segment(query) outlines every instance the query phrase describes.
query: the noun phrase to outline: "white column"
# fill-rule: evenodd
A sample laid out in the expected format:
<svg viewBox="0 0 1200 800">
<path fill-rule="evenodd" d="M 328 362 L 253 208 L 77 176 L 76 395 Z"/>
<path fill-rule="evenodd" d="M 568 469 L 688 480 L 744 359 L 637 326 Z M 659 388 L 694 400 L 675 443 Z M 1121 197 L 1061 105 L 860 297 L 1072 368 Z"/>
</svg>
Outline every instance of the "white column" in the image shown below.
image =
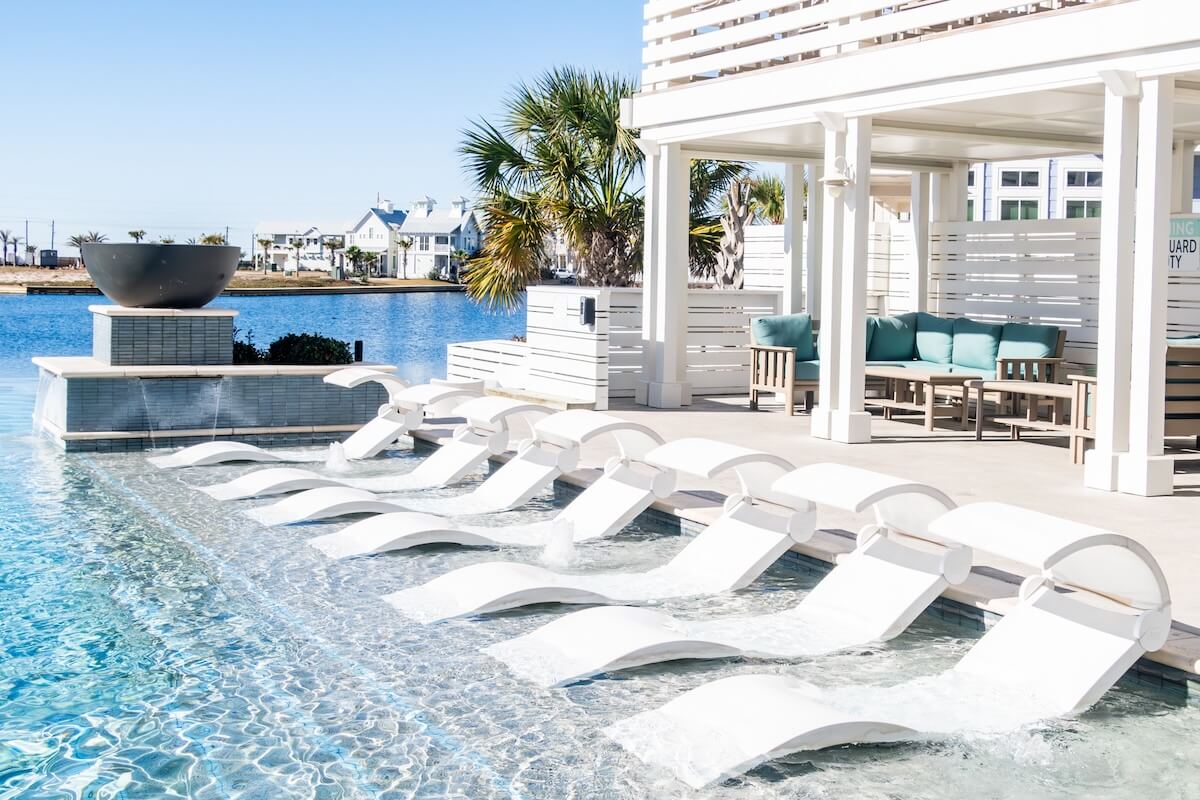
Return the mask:
<svg viewBox="0 0 1200 800">
<path fill-rule="evenodd" d="M 686 382 L 685 347 L 689 264 L 688 247 L 689 221 L 689 160 L 678 143 L 661 146 L 656 173 L 655 207 L 652 211 L 656 214 L 653 262 L 650 268 L 654 273 L 654 361 L 645 390 L 647 405 L 660 408 L 677 408 L 690 403 L 690 388 Z"/>
<path fill-rule="evenodd" d="M 930 174 L 926 172 L 913 172 L 911 176 L 910 211 L 910 225 L 912 241 L 909 311 L 926 311 L 928 307 L 929 285 L 929 266 L 928 261 L 929 245 L 930 197 Z"/>
<path fill-rule="evenodd" d="M 805 309 L 815 321 L 820 319 L 821 288 L 824 191 L 821 181 L 823 174 L 823 166 L 814 162 L 810 162 L 805 165 L 808 186 L 806 224 L 807 235 L 805 301 Z"/>
<path fill-rule="evenodd" d="M 839 148 L 843 151 L 852 181 L 837 198 L 829 197 L 824 230 L 825 242 L 823 301 L 823 323 L 821 335 L 821 403 L 812 415 L 812 435 L 847 443 L 868 442 L 871 435 L 871 416 L 863 410 L 864 390 L 866 301 L 867 297 L 867 245 L 870 217 L 871 136 L 872 126 L 870 118 L 856 118 L 845 122 L 844 132 L 835 128 L 826 132 L 826 176 L 835 171 Z"/>
<path fill-rule="evenodd" d="M 822 183 L 814 187 L 823 196 L 823 211 L 819 230 L 811 228 L 810 242 L 820 241 L 821 255 L 821 272 L 819 310 L 821 323 L 818 341 L 819 371 L 819 382 L 816 405 L 811 414 L 811 435 L 817 438 L 832 439 L 832 420 L 839 394 L 837 384 L 840 373 L 835 360 L 840 356 L 838 315 L 840 311 L 840 270 L 842 261 L 844 206 L 840 198 L 832 197 L 829 189 Z M 844 118 L 836 117 L 825 121 L 824 167 L 822 172 L 826 177 L 838 171 L 838 161 L 846 156 L 846 131 Z"/>
<path fill-rule="evenodd" d="M 947 192 L 949 204 L 948 209 L 947 221 L 957 222 L 966 221 L 966 213 L 968 193 L 967 183 L 969 168 L 969 163 L 964 161 L 956 161 L 948 177 L 949 184 Z"/>
<path fill-rule="evenodd" d="M 1146 496 L 1172 494 L 1174 482 L 1174 460 L 1164 456 L 1165 370 L 1169 217 L 1172 161 L 1171 138 L 1173 119 L 1174 78 L 1144 79 L 1139 118 L 1133 287 L 1132 352 L 1130 381 L 1129 451 L 1119 458 L 1119 489 L 1123 492 Z"/>
<path fill-rule="evenodd" d="M 656 142 L 639 139 L 638 144 L 644 154 L 644 236 L 643 247 L 641 329 L 642 363 L 641 374 L 635 386 L 635 403 L 642 405 L 648 405 L 648 390 L 652 377 L 655 373 L 655 345 L 657 294 L 659 279 L 653 266 L 658 244 L 658 227 L 659 215 L 657 211 L 658 185 L 660 166 L 660 148 Z"/>
<path fill-rule="evenodd" d="M 802 165 L 790 163 L 785 165 L 783 178 L 785 199 L 783 285 L 781 314 L 793 314 L 801 312 L 804 307 L 804 278 L 803 274 L 804 262 L 803 232 L 804 220 L 804 190 Z"/>
<path fill-rule="evenodd" d="M 1130 373 L 1133 278 L 1138 109 L 1140 83 L 1131 73 L 1106 81 L 1103 153 L 1104 175 L 1102 195 L 1097 346 L 1097 399 L 1095 403 L 1095 446 L 1085 457 L 1085 484 L 1092 488 L 1114 491 L 1118 488 L 1118 466 L 1120 455 L 1128 451 Z"/>
<path fill-rule="evenodd" d="M 1194 161 L 1196 144 L 1195 140 L 1180 140 L 1175 142 L 1173 154 L 1172 185 L 1172 213 L 1181 214 L 1192 212 L 1194 183 Z"/>
</svg>

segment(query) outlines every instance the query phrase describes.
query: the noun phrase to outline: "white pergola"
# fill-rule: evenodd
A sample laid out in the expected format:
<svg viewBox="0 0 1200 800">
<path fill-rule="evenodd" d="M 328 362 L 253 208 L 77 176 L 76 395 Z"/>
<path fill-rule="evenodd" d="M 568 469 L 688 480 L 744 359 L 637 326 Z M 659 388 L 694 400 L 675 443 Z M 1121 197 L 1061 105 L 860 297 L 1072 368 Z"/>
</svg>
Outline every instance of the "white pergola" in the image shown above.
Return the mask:
<svg viewBox="0 0 1200 800">
<path fill-rule="evenodd" d="M 683 351 L 688 271 L 688 161 L 713 157 L 782 162 L 788 191 L 786 234 L 790 264 L 783 295 L 784 311 L 800 311 L 803 297 L 816 299 L 808 310 L 821 319 L 819 390 L 812 435 L 849 444 L 871 440 L 871 416 L 863 409 L 868 228 L 872 168 L 911 170 L 919 303 L 927 296 L 929 220 L 964 221 L 969 163 L 1099 153 L 1105 162 L 1102 205 L 1095 449 L 1088 454 L 1084 478 L 1089 487 L 1144 495 L 1173 492 L 1173 460 L 1163 455 L 1169 215 L 1191 210 L 1193 153 L 1200 138 L 1200 4 L 1165 0 L 1102 0 L 886 46 L 851 47 L 825 57 L 680 85 L 653 84 L 626 104 L 625 123 L 640 129 L 646 160 L 645 364 L 641 396 L 651 406 L 673 408 L 690 402 Z M 647 7 L 647 48 L 675 46 L 673 40 L 651 38 L 683 14 L 712 14 L 673 0 L 651 0 Z M 800 180 L 804 169 L 809 177 L 809 251 L 801 252 Z M 648 65 L 647 76 L 672 75 L 673 61 Z M 891 20 L 876 16 L 849 20 L 848 29 Z M 800 3 L 795 15 L 830 8 Z M 726 5 L 750 11 L 753 0 L 733 0 Z M 972 5 L 972 0 L 948 0 L 938 7 Z M 841 34 L 846 41 L 864 39 L 862 31 Z M 846 178 L 844 188 L 820 179 Z M 809 287 L 800 286 L 806 258 Z"/>
</svg>

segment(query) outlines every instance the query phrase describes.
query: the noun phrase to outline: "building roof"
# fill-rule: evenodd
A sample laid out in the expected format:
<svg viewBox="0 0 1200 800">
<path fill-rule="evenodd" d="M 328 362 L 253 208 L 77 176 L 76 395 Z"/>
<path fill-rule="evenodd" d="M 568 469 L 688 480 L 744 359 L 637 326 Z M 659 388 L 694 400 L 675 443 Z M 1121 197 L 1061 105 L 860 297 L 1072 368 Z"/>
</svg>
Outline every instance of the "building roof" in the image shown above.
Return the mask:
<svg viewBox="0 0 1200 800">
<path fill-rule="evenodd" d="M 289 221 L 264 221 L 256 224 L 254 231 L 256 235 L 267 234 L 282 234 L 295 235 L 308 234 L 314 230 L 324 235 L 341 235 L 349 227 L 349 223 L 342 221 L 335 222 Z"/>
<path fill-rule="evenodd" d="M 394 210 L 390 212 L 380 208 L 371 207 L 354 223 L 347 226 L 343 229 L 347 232 L 352 232 L 363 226 L 371 216 L 376 217 L 386 225 L 398 227 L 403 223 L 407 215 L 406 212 L 399 210 Z"/>
<path fill-rule="evenodd" d="M 474 211 L 469 211 L 461 215 L 449 210 L 435 210 L 428 216 L 409 215 L 400 228 L 400 232 L 405 235 L 438 234 L 449 234 L 458 232 L 463 225 L 474 216 Z"/>
</svg>

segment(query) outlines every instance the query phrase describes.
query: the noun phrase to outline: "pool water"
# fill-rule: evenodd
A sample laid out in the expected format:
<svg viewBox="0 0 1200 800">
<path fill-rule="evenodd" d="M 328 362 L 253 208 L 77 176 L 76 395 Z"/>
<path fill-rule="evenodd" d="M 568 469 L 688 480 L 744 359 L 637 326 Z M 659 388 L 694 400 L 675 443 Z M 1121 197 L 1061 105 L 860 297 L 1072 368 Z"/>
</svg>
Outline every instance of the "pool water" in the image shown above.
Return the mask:
<svg viewBox="0 0 1200 800">
<path fill-rule="evenodd" d="M 927 617 L 891 643 L 799 663 L 722 661 L 647 667 L 558 690 L 540 690 L 516 680 L 479 648 L 527 631 L 562 610 L 539 608 L 424 627 L 406 621 L 377 597 L 467 564 L 499 558 L 538 560 L 538 552 L 433 548 L 334 563 L 303 543 L 346 522 L 263 529 L 242 512 L 270 501 L 218 503 L 192 487 L 228 480 L 255 468 L 239 465 L 172 471 L 149 469 L 141 454 L 66 455 L 28 432 L 35 380 L 5 371 L 9 387 L 30 386 L 0 394 L 0 709 L 0 797 L 161 798 L 667 798 L 700 796 L 619 749 L 600 732 L 607 725 L 710 679 L 751 671 L 786 672 L 822 686 L 893 683 L 948 668 L 979 635 Z M 1200 771 L 1195 767 L 1200 715 L 1175 695 L 1121 684 L 1087 715 L 998 735 L 964 735 L 899 745 L 843 748 L 782 758 L 702 795 L 734 798 L 1191 798 L 1200 796 Z M 795 603 L 817 578 L 776 567 L 744 593 L 662 602 L 663 609 L 682 616 L 775 611 Z M 579 548 L 575 569 L 642 569 L 663 563 L 687 541 L 649 524 Z M 547 519 L 565 499 L 548 492 L 523 510 L 470 521 L 494 525 Z M 402 444 L 390 457 L 355 466 L 355 476 L 407 471 L 418 461 Z M 430 494 L 450 496 L 471 488 L 482 472 L 466 486 Z"/>
</svg>

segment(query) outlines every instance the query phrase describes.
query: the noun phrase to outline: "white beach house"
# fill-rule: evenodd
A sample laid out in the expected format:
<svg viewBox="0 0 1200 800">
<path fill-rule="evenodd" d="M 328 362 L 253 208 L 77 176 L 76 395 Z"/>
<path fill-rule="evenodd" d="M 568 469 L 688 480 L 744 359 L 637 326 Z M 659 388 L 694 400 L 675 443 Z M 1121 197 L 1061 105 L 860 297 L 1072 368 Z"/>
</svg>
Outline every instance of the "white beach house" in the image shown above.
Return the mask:
<svg viewBox="0 0 1200 800">
<path fill-rule="evenodd" d="M 265 256 L 272 269 L 288 272 L 297 270 L 330 271 L 330 252 L 326 245 L 331 240 L 342 240 L 347 223 L 325 223 L 268 221 L 257 223 L 254 233 L 254 256 L 257 263 Z M 260 241 L 269 241 L 265 248 Z M 296 243 L 302 246 L 297 250 Z"/>
<path fill-rule="evenodd" d="M 382 200 L 377 207 L 371 207 L 351 226 L 345 231 L 344 242 L 345 248 L 356 246 L 361 250 L 375 255 L 378 259 L 373 267 L 374 274 L 386 277 L 395 277 L 397 273 L 397 234 L 406 217 L 406 213 L 396 209 L 390 200 Z M 340 257 L 345 259 L 344 250 Z"/>
<path fill-rule="evenodd" d="M 447 211 L 436 210 L 436 200 L 426 196 L 414 202 L 404 222 L 398 229 L 398 237 L 409 242 L 408 249 L 400 253 L 400 271 L 408 277 L 425 277 L 435 271 L 440 275 L 448 277 L 457 265 L 454 261 L 454 253 L 459 250 L 471 255 L 477 252 L 481 243 L 481 227 L 465 196 L 454 199 Z"/>
</svg>

